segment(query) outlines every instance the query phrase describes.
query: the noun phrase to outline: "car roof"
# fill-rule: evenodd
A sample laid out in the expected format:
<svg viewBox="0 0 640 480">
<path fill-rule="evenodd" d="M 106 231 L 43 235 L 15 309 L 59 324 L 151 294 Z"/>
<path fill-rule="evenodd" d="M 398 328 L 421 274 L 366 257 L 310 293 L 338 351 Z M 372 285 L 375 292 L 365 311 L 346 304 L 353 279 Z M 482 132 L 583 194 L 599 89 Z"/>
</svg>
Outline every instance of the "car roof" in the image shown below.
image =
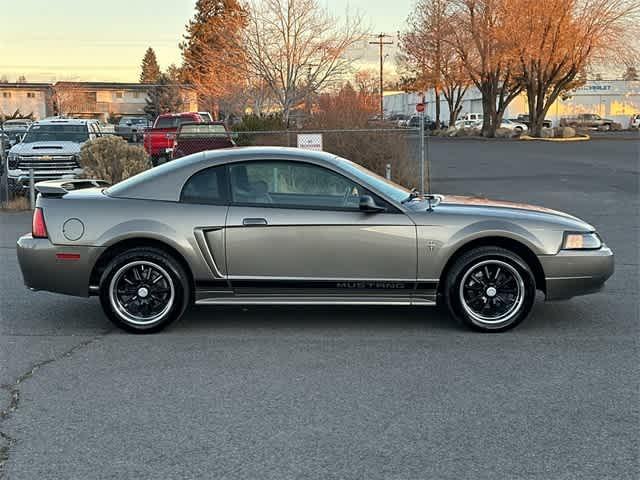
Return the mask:
<svg viewBox="0 0 640 480">
<path fill-rule="evenodd" d="M 53 118 L 49 119 L 45 119 L 34 122 L 34 124 L 41 125 L 86 125 L 92 122 L 92 120 L 81 119 L 65 118 Z"/>
<path fill-rule="evenodd" d="M 202 152 L 180 158 L 143 172 L 111 187 L 107 190 L 107 194 L 112 197 L 169 201 L 179 201 L 181 190 L 185 181 L 195 173 L 207 167 L 242 161 L 297 160 L 340 169 L 340 164 L 343 160 L 332 153 L 283 147 L 236 147 Z"/>
<path fill-rule="evenodd" d="M 168 118 L 182 116 L 191 116 L 200 115 L 199 112 L 181 112 L 179 113 L 166 113 L 158 115 L 158 118 Z"/>
</svg>

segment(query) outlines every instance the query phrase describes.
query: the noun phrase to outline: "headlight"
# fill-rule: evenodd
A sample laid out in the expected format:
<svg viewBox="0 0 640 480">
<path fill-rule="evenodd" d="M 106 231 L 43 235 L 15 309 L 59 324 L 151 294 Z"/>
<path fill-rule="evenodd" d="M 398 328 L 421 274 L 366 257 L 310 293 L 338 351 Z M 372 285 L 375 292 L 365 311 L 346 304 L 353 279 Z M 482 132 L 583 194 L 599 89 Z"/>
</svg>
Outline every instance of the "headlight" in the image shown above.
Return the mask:
<svg viewBox="0 0 640 480">
<path fill-rule="evenodd" d="M 565 232 L 563 244 L 563 249 L 568 250 L 576 250 L 599 249 L 602 245 L 602 241 L 596 232 L 588 232 L 584 233 L 580 232 Z"/>
<path fill-rule="evenodd" d="M 20 158 L 18 155 L 9 153 L 8 158 L 8 168 L 11 169 L 17 169 Z"/>
</svg>

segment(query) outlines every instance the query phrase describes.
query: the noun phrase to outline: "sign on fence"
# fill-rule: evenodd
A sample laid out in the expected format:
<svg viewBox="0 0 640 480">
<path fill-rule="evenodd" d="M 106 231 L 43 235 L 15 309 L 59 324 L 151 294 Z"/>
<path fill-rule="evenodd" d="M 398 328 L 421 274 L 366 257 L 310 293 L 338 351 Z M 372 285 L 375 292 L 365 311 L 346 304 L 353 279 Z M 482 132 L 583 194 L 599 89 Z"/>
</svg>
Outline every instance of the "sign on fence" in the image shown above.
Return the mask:
<svg viewBox="0 0 640 480">
<path fill-rule="evenodd" d="M 303 149 L 319 151 L 323 151 L 323 138 L 322 134 L 297 134 L 297 147 Z"/>
</svg>

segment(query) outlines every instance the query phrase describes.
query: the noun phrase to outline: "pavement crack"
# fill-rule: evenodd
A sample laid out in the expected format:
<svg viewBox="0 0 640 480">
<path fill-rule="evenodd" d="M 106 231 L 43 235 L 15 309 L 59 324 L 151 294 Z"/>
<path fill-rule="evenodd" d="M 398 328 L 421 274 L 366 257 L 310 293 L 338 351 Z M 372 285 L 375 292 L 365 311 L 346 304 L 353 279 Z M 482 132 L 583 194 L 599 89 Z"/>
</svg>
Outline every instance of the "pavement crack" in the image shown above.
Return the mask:
<svg viewBox="0 0 640 480">
<path fill-rule="evenodd" d="M 0 410 L 0 426 L 18 410 L 20 403 L 21 394 L 20 389 L 21 384 L 33 377 L 39 369 L 63 359 L 69 358 L 79 351 L 100 340 L 113 331 L 113 328 L 101 334 L 81 342 L 61 354 L 34 364 L 26 371 L 17 377 L 13 382 L 0 385 L 0 389 L 9 393 L 9 403 Z M 9 458 L 10 450 L 17 440 L 5 432 L 0 430 L 0 479 L 4 478 L 4 467 Z"/>
</svg>

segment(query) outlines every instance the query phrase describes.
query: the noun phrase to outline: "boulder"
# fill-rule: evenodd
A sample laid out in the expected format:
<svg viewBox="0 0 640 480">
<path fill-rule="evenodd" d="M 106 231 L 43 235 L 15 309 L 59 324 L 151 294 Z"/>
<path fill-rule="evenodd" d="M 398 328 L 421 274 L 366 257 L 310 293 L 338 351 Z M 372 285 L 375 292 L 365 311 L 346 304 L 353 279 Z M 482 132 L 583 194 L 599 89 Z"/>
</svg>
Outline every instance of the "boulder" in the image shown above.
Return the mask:
<svg viewBox="0 0 640 480">
<path fill-rule="evenodd" d="M 554 136 L 554 129 L 552 128 L 543 128 L 541 131 L 541 138 L 553 138 Z"/>
<path fill-rule="evenodd" d="M 571 138 L 576 136 L 576 132 L 574 128 L 565 126 L 566 127 L 556 127 L 554 130 L 554 137 L 557 138 Z"/>
<path fill-rule="evenodd" d="M 498 138 L 511 138 L 516 135 L 516 132 L 512 130 L 505 128 L 497 128 L 496 131 L 495 137 Z"/>
</svg>

